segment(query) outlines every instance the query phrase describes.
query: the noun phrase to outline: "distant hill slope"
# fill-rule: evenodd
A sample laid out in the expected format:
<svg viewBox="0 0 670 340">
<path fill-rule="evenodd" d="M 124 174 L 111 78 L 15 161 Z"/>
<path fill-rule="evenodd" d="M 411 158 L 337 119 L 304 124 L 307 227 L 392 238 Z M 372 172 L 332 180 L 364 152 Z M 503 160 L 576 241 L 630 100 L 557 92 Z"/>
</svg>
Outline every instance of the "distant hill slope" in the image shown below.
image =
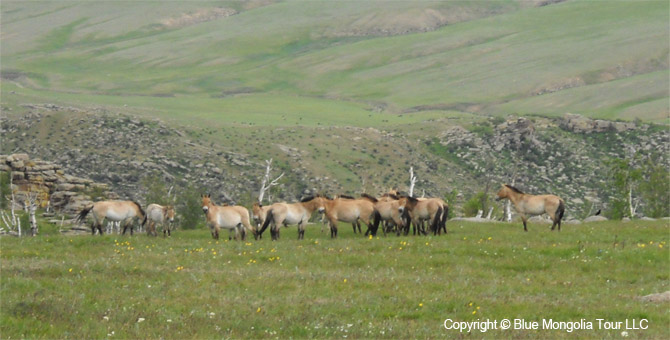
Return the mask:
<svg viewBox="0 0 670 340">
<path fill-rule="evenodd" d="M 579 1 L 403 2 L 372 1 L 128 2 L 30 2 L 6 1 L 2 6 L 2 92 L 20 91 L 32 102 L 50 102 L 79 106 L 102 106 L 123 112 L 193 123 L 192 117 L 200 117 L 206 127 L 207 121 L 220 119 L 260 125 L 306 125 L 371 126 L 405 123 L 394 114 L 412 114 L 415 121 L 466 114 L 498 115 L 517 114 L 563 115 L 567 111 L 600 118 L 668 122 L 670 34 L 668 30 L 670 7 L 668 1 Z"/>
</svg>

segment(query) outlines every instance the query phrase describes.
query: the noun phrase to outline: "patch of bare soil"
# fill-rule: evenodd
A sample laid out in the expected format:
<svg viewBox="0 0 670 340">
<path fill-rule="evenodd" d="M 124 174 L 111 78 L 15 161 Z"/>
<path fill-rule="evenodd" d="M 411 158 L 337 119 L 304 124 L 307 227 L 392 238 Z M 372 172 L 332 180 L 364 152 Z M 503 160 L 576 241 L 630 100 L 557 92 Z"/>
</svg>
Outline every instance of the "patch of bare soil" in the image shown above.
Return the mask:
<svg viewBox="0 0 670 340">
<path fill-rule="evenodd" d="M 666 302 L 670 301 L 670 291 L 667 291 L 663 293 L 650 294 L 650 295 L 643 296 L 639 298 L 641 301 L 648 302 L 658 303 L 662 302 Z"/>
<path fill-rule="evenodd" d="M 326 32 L 326 36 L 344 37 L 361 36 L 389 36 L 432 31 L 446 25 L 452 24 L 499 14 L 505 11 L 504 9 L 459 8 L 443 9 L 423 8 L 399 11 L 380 11 L 364 15 L 347 24 Z"/>
<path fill-rule="evenodd" d="M 160 23 L 167 28 L 178 28 L 215 20 L 231 16 L 237 14 L 236 10 L 228 8 L 206 8 L 198 9 L 189 13 L 185 13 L 177 17 L 163 19 Z"/>
</svg>

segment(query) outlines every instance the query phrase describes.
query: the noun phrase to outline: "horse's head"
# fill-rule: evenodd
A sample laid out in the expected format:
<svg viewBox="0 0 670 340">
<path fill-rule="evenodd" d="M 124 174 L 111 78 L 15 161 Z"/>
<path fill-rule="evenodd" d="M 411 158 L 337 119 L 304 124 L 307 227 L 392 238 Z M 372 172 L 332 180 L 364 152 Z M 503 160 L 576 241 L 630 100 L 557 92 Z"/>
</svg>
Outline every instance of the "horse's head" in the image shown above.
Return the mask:
<svg viewBox="0 0 670 340">
<path fill-rule="evenodd" d="M 170 205 L 169 204 L 166 208 L 166 212 L 167 220 L 171 223 L 173 223 L 174 222 L 175 212 L 174 206 Z"/>
<path fill-rule="evenodd" d="M 316 195 L 307 197 L 302 199 L 301 202 L 307 204 L 311 206 L 311 210 L 315 210 L 319 212 L 319 213 L 323 213 L 325 212 L 325 208 L 326 198 L 318 194 Z"/>
<path fill-rule="evenodd" d="M 205 194 L 207 195 L 202 194 L 204 195 L 201 195 L 202 201 L 202 209 L 204 213 L 207 213 L 210 205 L 213 205 L 211 201 L 210 194 Z"/>
<path fill-rule="evenodd" d="M 257 224 L 261 223 L 262 211 L 263 206 L 259 202 L 255 202 L 252 206 L 252 217 Z"/>
<path fill-rule="evenodd" d="M 509 189 L 506 185 L 502 185 L 500 190 L 497 193 L 497 197 L 494 199 L 497 201 L 501 201 L 499 200 L 505 199 L 509 197 Z"/>
<path fill-rule="evenodd" d="M 398 210 L 401 214 L 406 210 L 412 210 L 418 201 L 416 198 L 409 196 L 403 196 L 398 198 Z"/>
</svg>

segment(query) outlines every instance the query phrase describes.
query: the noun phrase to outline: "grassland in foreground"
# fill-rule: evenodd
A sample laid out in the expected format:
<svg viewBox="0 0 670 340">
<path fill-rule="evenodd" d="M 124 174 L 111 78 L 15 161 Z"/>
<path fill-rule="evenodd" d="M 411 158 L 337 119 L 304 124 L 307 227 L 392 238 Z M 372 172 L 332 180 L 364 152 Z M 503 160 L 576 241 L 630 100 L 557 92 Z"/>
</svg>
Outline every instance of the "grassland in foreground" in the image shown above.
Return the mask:
<svg viewBox="0 0 670 340">
<path fill-rule="evenodd" d="M 629 338 L 669 338 L 670 312 L 667 303 L 656 304 L 639 301 L 636 297 L 670 290 L 669 222 L 663 221 L 606 222 L 564 226 L 560 233 L 548 231 L 546 225 L 532 225 L 526 234 L 518 224 L 474 224 L 452 220 L 449 235 L 437 237 L 384 237 L 369 239 L 353 234 L 349 226 L 341 225 L 340 239 L 332 240 L 315 225 L 308 228 L 305 241 L 297 241 L 295 228 L 284 229 L 280 241 L 271 243 L 268 234 L 262 241 L 213 241 L 206 230 L 178 231 L 171 239 L 109 235 L 101 237 L 48 235 L 47 231 L 37 238 L 2 238 L 1 258 L 2 274 L 0 330 L 3 338 L 292 338 L 436 338 L 440 337 L 549 338 L 622 338 L 621 330 L 590 330 L 476 331 L 469 335 L 442 328 L 444 320 L 511 319 L 597 322 L 597 318 L 615 321 L 648 319 L 648 330 L 627 330 Z"/>
</svg>

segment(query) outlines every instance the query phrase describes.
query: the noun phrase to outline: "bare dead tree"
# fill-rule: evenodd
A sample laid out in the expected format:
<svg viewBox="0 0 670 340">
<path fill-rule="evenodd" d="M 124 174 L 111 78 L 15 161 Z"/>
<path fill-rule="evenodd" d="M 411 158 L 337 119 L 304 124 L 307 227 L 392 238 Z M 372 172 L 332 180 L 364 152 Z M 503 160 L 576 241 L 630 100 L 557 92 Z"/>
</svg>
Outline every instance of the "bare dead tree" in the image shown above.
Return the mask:
<svg viewBox="0 0 670 340">
<path fill-rule="evenodd" d="M 37 222 L 35 217 L 38 204 L 38 193 L 29 191 L 26 196 L 24 203 L 24 208 L 28 211 L 31 234 L 33 237 L 37 235 L 38 231 L 38 227 Z"/>
<path fill-rule="evenodd" d="M 410 167 L 410 182 L 409 191 L 408 189 L 409 196 L 413 196 L 413 192 L 414 188 L 417 178 L 414 174 L 413 167 Z"/>
<path fill-rule="evenodd" d="M 272 169 L 271 164 L 273 159 L 264 161 L 266 162 L 266 169 L 259 194 L 258 201 L 260 203 L 262 203 L 265 193 L 268 189 L 279 184 L 278 181 L 284 175 L 283 171 L 278 177 L 271 181 L 270 180 L 270 173 Z"/>
<path fill-rule="evenodd" d="M 10 199 L 10 205 L 11 217 L 7 215 L 4 211 L 0 214 L 1 219 L 3 222 L 8 232 L 16 230 L 18 236 L 20 237 L 22 232 L 21 229 L 21 221 L 15 213 L 15 209 L 16 201 L 14 193 L 13 184 L 13 177 L 10 172 L 10 186 L 11 196 L 4 199 Z"/>
</svg>

